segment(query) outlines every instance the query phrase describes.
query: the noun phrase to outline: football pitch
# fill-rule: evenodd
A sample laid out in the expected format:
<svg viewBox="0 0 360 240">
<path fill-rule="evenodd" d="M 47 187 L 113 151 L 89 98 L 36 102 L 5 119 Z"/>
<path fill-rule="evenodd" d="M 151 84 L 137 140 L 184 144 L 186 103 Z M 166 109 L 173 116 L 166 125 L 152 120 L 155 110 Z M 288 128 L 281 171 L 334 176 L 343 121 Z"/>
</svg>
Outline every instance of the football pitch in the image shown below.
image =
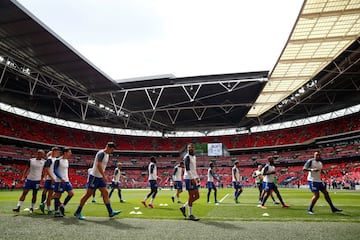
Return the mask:
<svg viewBox="0 0 360 240">
<path fill-rule="evenodd" d="M 210 197 L 210 203 L 206 202 L 207 189 L 200 189 L 200 199 L 194 203 L 193 213 L 202 220 L 196 222 L 185 220 L 178 208 L 182 205 L 172 201 L 171 196 L 176 192 L 168 189 L 160 190 L 154 202 L 155 208 L 144 207 L 141 202 L 150 189 L 123 189 L 122 194 L 126 202 L 121 204 L 115 190 L 111 199 L 113 209 L 122 211 L 120 215 L 110 219 L 107 215 L 107 211 L 98 192 L 96 198 L 97 203 L 92 203 L 90 198 L 84 207 L 82 214 L 88 218 L 82 221 L 75 218 L 73 214 L 84 191 L 83 189 L 75 190 L 75 195 L 67 206 L 65 218 L 55 218 L 51 215 L 43 215 L 38 208 L 32 215 L 28 211 L 31 199 L 31 191 L 28 195 L 19 213 L 14 214 L 12 210 L 16 205 L 21 194 L 21 190 L 11 191 L 0 191 L 0 239 L 89 239 L 183 239 L 326 239 L 358 239 L 360 235 L 360 192 L 345 190 L 329 190 L 333 202 L 336 207 L 343 209 L 343 213 L 332 213 L 322 194 L 314 209 L 316 215 L 309 215 L 306 210 L 312 195 L 308 189 L 301 189 L 279 188 L 281 195 L 290 208 L 281 208 L 281 205 L 275 205 L 270 197 L 267 202 L 267 209 L 258 208 L 258 191 L 254 188 L 245 188 L 239 199 L 239 204 L 234 203 L 232 189 L 218 189 L 218 198 L 219 204 L 215 204 L 213 192 Z M 188 194 L 185 190 L 180 196 L 181 201 L 185 202 Z M 38 203 L 41 196 L 38 192 Z"/>
</svg>

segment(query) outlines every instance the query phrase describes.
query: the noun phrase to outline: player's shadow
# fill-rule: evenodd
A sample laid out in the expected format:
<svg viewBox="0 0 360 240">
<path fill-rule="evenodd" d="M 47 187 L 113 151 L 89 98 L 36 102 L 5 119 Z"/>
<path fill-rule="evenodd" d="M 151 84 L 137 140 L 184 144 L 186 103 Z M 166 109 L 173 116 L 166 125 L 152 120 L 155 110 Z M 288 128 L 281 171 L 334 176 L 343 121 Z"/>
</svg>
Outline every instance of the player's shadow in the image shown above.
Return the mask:
<svg viewBox="0 0 360 240">
<path fill-rule="evenodd" d="M 112 227 L 117 230 L 122 230 L 135 229 L 139 230 L 144 229 L 144 228 L 124 223 L 125 219 L 119 218 L 95 218 L 94 216 L 94 218 L 83 220 L 74 219 L 76 222 L 83 221 L 96 224 L 103 225 L 107 227 Z"/>
<path fill-rule="evenodd" d="M 237 225 L 232 224 L 220 221 L 201 221 L 201 219 L 198 223 L 202 224 L 216 228 L 227 229 L 235 229 L 239 230 L 242 228 Z"/>
<path fill-rule="evenodd" d="M 80 220 L 73 216 L 57 217 L 52 216 L 54 215 L 31 214 L 27 215 L 28 214 L 17 214 L 16 216 L 26 217 L 34 219 L 34 218 L 41 219 L 45 219 L 49 220 L 53 222 L 57 225 L 80 225 L 88 223 L 103 225 L 107 227 L 112 227 L 116 229 L 120 229 L 124 230 L 131 229 L 137 229 L 139 230 L 144 228 L 124 223 L 125 219 L 121 218 L 116 218 L 94 217 L 89 217 L 85 219 L 87 220 Z"/>
<path fill-rule="evenodd" d="M 352 217 L 354 216 L 348 213 L 342 212 L 338 212 L 336 213 L 329 213 L 326 215 L 332 216 L 336 215 L 339 216 L 348 217 Z"/>
</svg>

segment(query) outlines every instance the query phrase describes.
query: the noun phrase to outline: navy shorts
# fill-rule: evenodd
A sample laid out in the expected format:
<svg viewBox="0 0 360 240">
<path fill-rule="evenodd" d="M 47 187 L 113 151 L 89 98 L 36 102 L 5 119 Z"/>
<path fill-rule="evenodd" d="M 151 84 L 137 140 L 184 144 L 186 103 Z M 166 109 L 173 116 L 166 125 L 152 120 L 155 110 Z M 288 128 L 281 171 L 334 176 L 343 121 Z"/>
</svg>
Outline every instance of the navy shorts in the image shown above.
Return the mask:
<svg viewBox="0 0 360 240">
<path fill-rule="evenodd" d="M 191 179 L 186 179 L 184 180 L 185 182 L 186 190 L 196 190 L 200 187 L 195 183 L 196 184 L 192 184 Z"/>
<path fill-rule="evenodd" d="M 183 188 L 183 184 L 182 181 L 175 181 L 174 186 L 174 188 L 178 190 Z"/>
<path fill-rule="evenodd" d="M 93 175 L 89 175 L 87 185 L 86 183 L 86 188 L 95 189 L 93 190 L 100 188 L 106 188 L 106 183 L 103 178 L 94 177 Z"/>
<path fill-rule="evenodd" d="M 207 188 L 210 189 L 216 189 L 216 187 L 214 183 L 215 182 L 207 182 Z"/>
<path fill-rule="evenodd" d="M 58 193 L 62 193 L 66 191 L 70 191 L 74 189 L 73 188 L 70 182 L 55 182 L 54 187 L 54 192 Z"/>
<path fill-rule="evenodd" d="M 54 183 L 50 180 L 45 180 L 44 187 L 45 190 L 54 190 Z"/>
<path fill-rule="evenodd" d="M 241 186 L 243 185 L 238 182 L 233 181 L 235 182 L 233 182 L 233 187 L 235 190 L 242 189 L 243 186 Z"/>
<path fill-rule="evenodd" d="M 321 182 L 318 182 L 308 181 L 308 184 L 311 192 L 317 192 L 326 190 L 326 189 L 325 185 Z"/>
<path fill-rule="evenodd" d="M 269 182 L 263 182 L 263 190 L 268 191 L 273 190 L 277 190 L 277 188 L 276 184 Z"/>
<path fill-rule="evenodd" d="M 149 180 L 149 185 L 152 191 L 153 190 L 157 190 L 158 186 L 158 184 L 156 180 Z"/>
<path fill-rule="evenodd" d="M 40 180 L 36 181 L 29 180 L 27 179 L 25 183 L 23 188 L 27 190 L 39 190 L 40 188 Z"/>
<path fill-rule="evenodd" d="M 116 182 L 112 181 L 111 186 L 111 188 L 120 188 L 120 182 Z"/>
</svg>

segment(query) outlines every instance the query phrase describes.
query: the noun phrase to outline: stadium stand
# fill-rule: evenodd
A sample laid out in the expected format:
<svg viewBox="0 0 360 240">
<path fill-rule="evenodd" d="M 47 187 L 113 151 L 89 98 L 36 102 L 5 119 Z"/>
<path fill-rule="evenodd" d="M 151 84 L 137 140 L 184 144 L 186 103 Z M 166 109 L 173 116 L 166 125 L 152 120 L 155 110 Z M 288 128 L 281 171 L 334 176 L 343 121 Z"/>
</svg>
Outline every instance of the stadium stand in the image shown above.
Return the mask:
<svg viewBox="0 0 360 240">
<path fill-rule="evenodd" d="M 205 143 L 216 142 L 222 142 L 229 150 L 241 148 L 250 148 L 270 146 L 277 146 L 303 143 L 321 137 L 356 131 L 360 130 L 360 113 L 328 121 L 294 128 L 247 134 L 216 137 L 186 138 L 178 138 L 164 139 L 160 137 L 146 137 L 113 135 L 94 132 L 77 130 L 50 124 L 30 119 L 2 111 L 0 111 L 1 121 L 0 123 L 1 135 L 32 141 L 54 145 L 68 146 L 70 142 L 72 147 L 97 149 L 102 147 L 104 142 L 113 141 L 118 143 L 118 148 L 122 150 L 139 151 L 180 151 L 189 142 L 201 142 Z"/>
<path fill-rule="evenodd" d="M 172 174 L 172 169 L 176 162 L 181 160 L 182 152 L 188 142 L 201 143 L 221 142 L 228 150 L 231 156 L 210 157 L 205 154 L 199 154 L 198 161 L 201 184 L 205 187 L 207 166 L 210 161 L 215 162 L 217 174 L 221 177 L 221 185 L 226 186 L 231 183 L 231 175 L 230 168 L 235 160 L 241 161 L 243 181 L 246 186 L 253 186 L 251 174 L 258 164 L 265 164 L 269 156 L 276 157 L 279 168 L 279 183 L 286 185 L 306 184 L 306 178 L 302 170 L 303 163 L 312 156 L 314 151 L 321 151 L 325 161 L 324 168 L 327 172 L 328 177 L 324 179 L 329 185 L 353 189 L 355 184 L 359 184 L 360 161 L 359 156 L 360 143 L 359 139 L 360 121 L 360 113 L 332 120 L 300 127 L 248 134 L 241 134 L 233 136 L 204 137 L 190 138 L 169 138 L 125 136 L 106 134 L 67 128 L 30 119 L 6 112 L 0 111 L 0 136 L 2 140 L 0 146 L 0 183 L 2 188 L 9 188 L 13 179 L 20 179 L 27 159 L 31 158 L 38 148 L 50 149 L 54 145 L 63 147 L 68 146 L 74 149 L 74 153 L 72 157 L 70 174 L 74 187 L 84 187 L 87 176 L 87 170 L 92 163 L 95 151 L 100 148 L 108 141 L 115 141 L 119 147 L 112 158 L 106 174 L 111 176 L 117 161 L 123 162 L 124 176 L 124 187 L 131 188 L 147 187 L 147 166 L 150 155 L 157 155 L 159 174 L 161 178 L 160 185 L 166 187 Z M 21 183 L 16 185 L 21 188 Z"/>
</svg>

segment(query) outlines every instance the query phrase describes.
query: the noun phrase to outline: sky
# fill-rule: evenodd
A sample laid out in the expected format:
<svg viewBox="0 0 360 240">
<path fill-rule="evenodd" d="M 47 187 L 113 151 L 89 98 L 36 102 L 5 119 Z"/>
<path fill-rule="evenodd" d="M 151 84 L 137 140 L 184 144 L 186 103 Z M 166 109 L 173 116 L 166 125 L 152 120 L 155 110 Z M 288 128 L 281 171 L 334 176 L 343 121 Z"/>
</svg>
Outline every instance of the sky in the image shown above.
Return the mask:
<svg viewBox="0 0 360 240">
<path fill-rule="evenodd" d="M 181 77 L 259 71 L 272 71 L 290 35 L 304 1 L 302 0 L 123 0 L 17 0 L 31 13 L 106 75 L 117 81 L 126 81 L 133 78 L 171 74 L 177 77 Z"/>
</svg>

